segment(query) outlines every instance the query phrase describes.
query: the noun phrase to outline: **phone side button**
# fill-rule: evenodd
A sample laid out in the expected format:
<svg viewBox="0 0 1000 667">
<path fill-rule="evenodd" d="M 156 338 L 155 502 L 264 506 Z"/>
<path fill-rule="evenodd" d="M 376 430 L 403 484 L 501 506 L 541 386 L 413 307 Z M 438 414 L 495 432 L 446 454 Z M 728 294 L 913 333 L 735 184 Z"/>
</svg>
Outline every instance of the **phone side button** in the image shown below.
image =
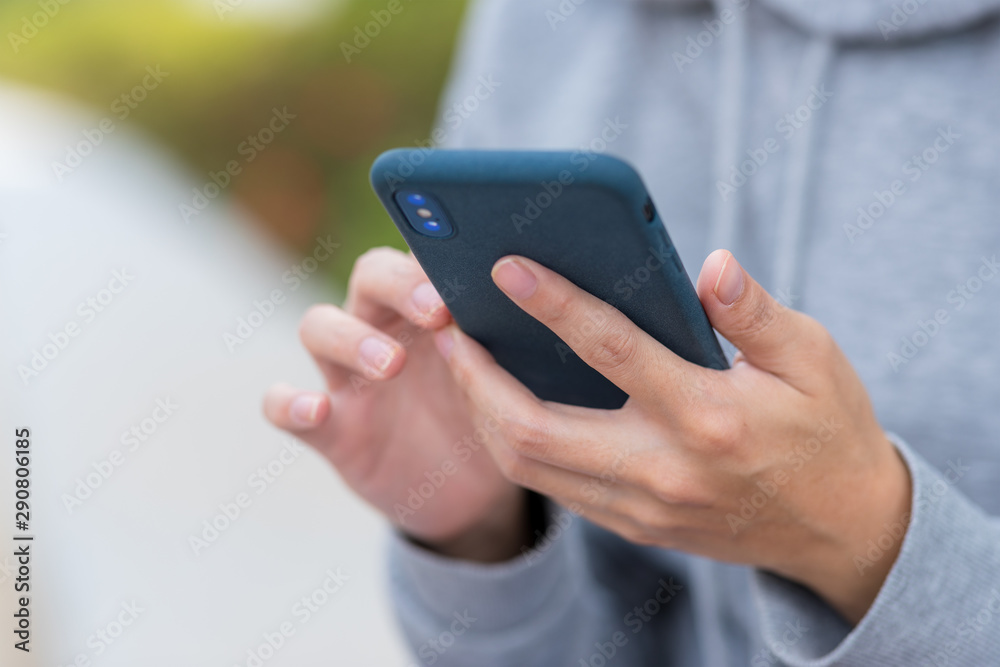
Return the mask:
<svg viewBox="0 0 1000 667">
<path fill-rule="evenodd" d="M 670 261 L 679 274 L 684 274 L 684 269 L 682 264 L 680 261 L 677 250 L 670 242 L 665 229 L 658 230 L 658 235 L 661 251 L 669 255 Z"/>
<path fill-rule="evenodd" d="M 677 253 L 676 249 L 672 249 L 670 254 L 672 262 L 678 273 L 683 274 L 684 270 Z"/>
</svg>

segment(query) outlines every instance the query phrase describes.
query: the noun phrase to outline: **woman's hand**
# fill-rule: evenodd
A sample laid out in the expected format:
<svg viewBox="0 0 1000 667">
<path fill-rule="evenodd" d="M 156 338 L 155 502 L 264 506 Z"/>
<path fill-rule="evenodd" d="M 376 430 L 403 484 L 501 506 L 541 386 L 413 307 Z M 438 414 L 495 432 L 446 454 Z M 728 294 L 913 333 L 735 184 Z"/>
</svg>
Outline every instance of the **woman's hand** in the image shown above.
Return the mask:
<svg viewBox="0 0 1000 667">
<path fill-rule="evenodd" d="M 507 418 L 488 448 L 508 480 L 556 499 L 561 504 L 632 541 L 760 567 L 799 582 L 815 591 L 849 620 L 856 623 L 871 605 L 896 557 L 911 503 L 908 471 L 877 422 L 863 385 L 827 331 L 815 320 L 779 305 L 746 273 L 729 252 L 717 250 L 706 261 L 696 287 L 713 326 L 741 351 L 731 371 L 708 370 L 681 360 L 614 309 L 543 266 L 523 258 L 503 258 L 493 268 L 494 281 L 519 306 L 559 335 L 579 356 L 631 396 L 624 408 L 612 412 L 542 402 L 500 367 L 483 348 L 451 324 L 435 334 L 438 347 L 472 406 L 481 411 L 499 409 Z M 898 526 L 893 548 L 861 574 L 854 561 L 891 526 Z"/>
<path fill-rule="evenodd" d="M 300 337 L 326 378 L 328 393 L 307 392 L 284 385 L 273 386 L 265 399 L 264 412 L 275 425 L 287 430 L 314 447 L 334 465 L 348 485 L 406 533 L 447 555 L 481 561 L 501 561 L 518 554 L 524 544 L 530 543 L 524 491 L 503 477 L 484 447 L 496 434 L 504 415 L 469 408 L 440 355 L 433 348 L 432 331 L 452 321 L 446 307 L 413 257 L 390 248 L 371 249 L 357 261 L 351 276 L 345 306 L 319 305 L 310 309 L 301 323 Z"/>
</svg>

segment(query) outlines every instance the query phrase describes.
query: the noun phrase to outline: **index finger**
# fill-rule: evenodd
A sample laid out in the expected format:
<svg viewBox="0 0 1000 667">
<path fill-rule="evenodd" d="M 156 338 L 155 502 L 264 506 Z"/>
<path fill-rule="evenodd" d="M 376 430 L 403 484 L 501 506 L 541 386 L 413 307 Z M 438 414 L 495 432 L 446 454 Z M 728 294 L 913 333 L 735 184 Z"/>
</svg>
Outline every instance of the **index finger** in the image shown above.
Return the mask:
<svg viewBox="0 0 1000 667">
<path fill-rule="evenodd" d="M 414 324 L 426 329 L 438 328 L 450 321 L 450 315 L 444 303 L 413 256 L 392 248 L 381 247 L 369 250 L 358 258 L 350 278 L 344 310 L 379 328 L 401 316 Z"/>
<path fill-rule="evenodd" d="M 643 403 L 662 404 L 668 396 L 691 398 L 693 387 L 699 385 L 698 368 L 680 358 L 637 326 L 613 306 L 584 291 L 562 276 L 531 260 L 521 257 L 510 256 L 501 259 L 493 267 L 492 275 L 497 286 L 522 309 L 553 331 L 584 361 L 632 397 Z"/>
<path fill-rule="evenodd" d="M 613 436 L 628 416 L 617 411 L 611 420 L 606 411 L 584 408 L 565 410 L 560 405 L 540 400 L 532 392 L 498 364 L 482 346 L 451 324 L 435 333 L 435 341 L 456 383 L 478 410 L 493 417 L 511 450 L 522 457 L 588 475 L 599 474 L 622 457 L 621 446 Z M 652 447 L 650 441 L 629 443 L 637 450 Z"/>
</svg>

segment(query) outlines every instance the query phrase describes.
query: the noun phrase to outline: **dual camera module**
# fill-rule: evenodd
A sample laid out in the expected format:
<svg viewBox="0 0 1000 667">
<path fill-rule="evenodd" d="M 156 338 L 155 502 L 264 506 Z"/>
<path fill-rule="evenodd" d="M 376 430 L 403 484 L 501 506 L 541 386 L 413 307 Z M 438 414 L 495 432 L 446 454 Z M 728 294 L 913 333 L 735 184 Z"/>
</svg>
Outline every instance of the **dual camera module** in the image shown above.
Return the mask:
<svg viewBox="0 0 1000 667">
<path fill-rule="evenodd" d="M 411 227 L 421 234 L 432 238 L 443 238 L 451 236 L 454 230 L 441 205 L 434 197 L 416 191 L 400 191 L 395 194 L 395 198 Z"/>
</svg>

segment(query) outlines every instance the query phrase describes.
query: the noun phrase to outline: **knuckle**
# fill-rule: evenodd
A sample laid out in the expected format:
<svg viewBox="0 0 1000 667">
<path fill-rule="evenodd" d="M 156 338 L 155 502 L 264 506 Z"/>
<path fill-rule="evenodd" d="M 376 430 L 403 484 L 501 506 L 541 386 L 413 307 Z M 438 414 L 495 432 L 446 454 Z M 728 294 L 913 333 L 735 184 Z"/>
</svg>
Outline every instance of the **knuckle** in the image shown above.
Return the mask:
<svg viewBox="0 0 1000 667">
<path fill-rule="evenodd" d="M 452 354 L 447 362 L 451 369 L 453 379 L 458 386 L 464 389 L 469 389 L 473 387 L 474 380 L 476 376 L 471 367 L 464 359 Z"/>
<path fill-rule="evenodd" d="M 282 425 L 280 417 L 279 404 L 280 400 L 279 389 L 273 386 L 265 395 L 262 405 L 262 412 L 267 420 L 271 423 L 280 428 Z"/>
<path fill-rule="evenodd" d="M 394 254 L 398 252 L 395 249 L 383 246 L 369 248 L 356 259 L 349 276 L 347 293 L 350 301 L 360 292 L 364 292 L 366 287 L 376 281 L 378 276 L 384 274 L 387 266 L 391 261 Z"/>
<path fill-rule="evenodd" d="M 800 315 L 801 319 L 800 326 L 803 333 L 800 339 L 807 362 L 824 363 L 834 358 L 838 350 L 837 344 L 833 337 L 823 325 L 816 320 L 806 315 Z"/>
<path fill-rule="evenodd" d="M 546 298 L 543 308 L 541 318 L 544 322 L 553 326 L 558 327 L 562 325 L 569 320 L 574 309 L 574 298 L 571 292 L 564 290 L 557 290 Z"/>
<path fill-rule="evenodd" d="M 705 507 L 711 504 L 710 500 L 706 495 L 703 487 L 690 480 L 681 478 L 675 478 L 668 480 L 662 480 L 654 489 L 654 494 L 657 499 L 669 506 L 678 507 Z M 675 526 L 674 518 L 667 512 L 662 512 L 660 519 L 663 528 L 672 530 Z"/>
<path fill-rule="evenodd" d="M 685 505 L 690 504 L 694 497 L 692 485 L 677 475 L 676 465 L 663 462 L 644 465 L 641 469 L 639 475 L 639 485 L 649 493 L 660 503 L 666 506 Z M 666 507 L 657 508 L 660 517 L 652 522 L 662 521 Z"/>
<path fill-rule="evenodd" d="M 787 308 L 767 297 L 755 299 L 754 303 L 747 310 L 737 325 L 742 337 L 746 339 L 752 340 L 764 334 L 772 328 Z"/>
<path fill-rule="evenodd" d="M 699 411 L 697 424 L 693 426 L 693 432 L 697 437 L 699 448 L 708 453 L 716 455 L 729 455 L 738 449 L 741 443 L 745 442 L 749 428 L 740 411 L 726 408 L 722 406 L 713 406 L 713 409 Z"/>
<path fill-rule="evenodd" d="M 537 456 L 544 453 L 551 439 L 550 431 L 542 416 L 528 410 L 522 410 L 511 415 L 504 424 L 504 436 L 512 450 L 519 454 L 526 456 Z"/>
<path fill-rule="evenodd" d="M 638 354 L 638 346 L 634 330 L 627 326 L 612 320 L 607 323 L 594 340 L 593 345 L 593 357 L 602 368 L 616 369 L 627 368 L 635 362 Z"/>
<path fill-rule="evenodd" d="M 377 246 L 367 250 L 360 255 L 355 262 L 352 272 L 352 278 L 366 274 L 382 263 L 395 251 L 387 246 Z"/>
<path fill-rule="evenodd" d="M 514 451 L 511 451 L 504 457 L 499 465 L 501 471 L 508 480 L 520 486 L 526 486 L 531 482 L 530 471 L 530 460 Z"/>
<path fill-rule="evenodd" d="M 612 498 L 607 488 L 601 481 L 595 480 L 592 480 L 582 483 L 579 490 L 579 495 L 583 497 L 588 505 L 603 511 L 609 510 L 612 504 Z"/>
<path fill-rule="evenodd" d="M 685 542 L 681 539 L 679 535 L 674 529 L 669 530 L 664 530 L 657 533 L 655 542 L 653 546 L 663 549 L 675 551 L 683 550 L 685 547 Z"/>
<path fill-rule="evenodd" d="M 636 511 L 635 520 L 645 528 L 647 533 L 656 534 L 672 530 L 674 524 L 671 517 L 671 513 L 663 506 L 645 505 Z"/>
<path fill-rule="evenodd" d="M 642 546 L 654 546 L 657 542 L 646 528 L 642 526 L 630 524 L 621 530 L 623 537 L 630 542 Z"/>
<path fill-rule="evenodd" d="M 366 276 L 371 275 L 375 264 L 378 262 L 378 258 L 381 248 L 372 248 L 367 250 L 357 257 L 351 271 L 348 281 L 348 287 L 349 291 L 356 291 L 359 283 L 363 282 Z"/>
<path fill-rule="evenodd" d="M 316 333 L 326 319 L 331 309 L 337 308 L 329 304 L 314 304 L 308 308 L 302 317 L 299 324 L 298 333 L 300 339 L 303 343 L 307 344 L 308 339 L 315 338 Z"/>
</svg>

